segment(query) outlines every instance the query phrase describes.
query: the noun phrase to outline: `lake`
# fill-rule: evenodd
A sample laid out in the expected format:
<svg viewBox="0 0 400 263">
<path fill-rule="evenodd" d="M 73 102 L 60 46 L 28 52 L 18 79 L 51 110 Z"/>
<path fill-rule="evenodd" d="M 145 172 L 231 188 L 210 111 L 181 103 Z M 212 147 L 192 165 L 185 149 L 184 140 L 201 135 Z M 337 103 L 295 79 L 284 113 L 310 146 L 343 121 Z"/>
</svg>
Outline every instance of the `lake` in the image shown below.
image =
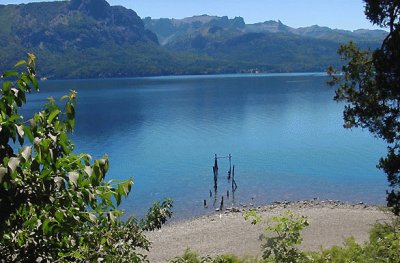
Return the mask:
<svg viewBox="0 0 400 263">
<path fill-rule="evenodd" d="M 385 204 L 386 179 L 384 173 L 375 167 L 380 157 L 386 153 L 385 145 L 366 131 L 359 129 L 347 130 L 342 127 L 342 112 L 344 105 L 333 101 L 334 90 L 325 85 L 327 77 L 323 74 L 262 74 L 250 75 L 191 76 L 88 80 L 46 81 L 40 83 L 41 92 L 30 95 L 24 112 L 32 112 L 38 110 L 48 96 L 59 98 L 71 89 L 78 90 L 78 100 L 75 132 L 72 136 L 77 152 L 89 153 L 96 158 L 108 153 L 110 160 L 110 169 L 107 179 L 126 179 L 133 177 L 135 182 L 130 195 L 121 206 L 129 214 L 143 215 L 152 202 L 169 197 L 174 200 L 175 218 L 185 218 L 212 212 L 214 197 L 210 197 L 210 189 L 213 193 L 213 175 L 214 153 L 224 157 L 232 153 L 232 162 L 235 166 L 235 180 L 239 188 L 227 198 L 226 192 L 232 188 L 227 179 L 228 159 L 219 159 L 219 186 L 217 194 L 217 208 L 221 197 L 225 195 L 225 205 L 252 204 L 257 205 L 269 203 L 275 200 L 292 200 L 317 198 L 376 204 Z M 208 208 L 203 208 L 203 200 L 207 200 Z"/>
</svg>

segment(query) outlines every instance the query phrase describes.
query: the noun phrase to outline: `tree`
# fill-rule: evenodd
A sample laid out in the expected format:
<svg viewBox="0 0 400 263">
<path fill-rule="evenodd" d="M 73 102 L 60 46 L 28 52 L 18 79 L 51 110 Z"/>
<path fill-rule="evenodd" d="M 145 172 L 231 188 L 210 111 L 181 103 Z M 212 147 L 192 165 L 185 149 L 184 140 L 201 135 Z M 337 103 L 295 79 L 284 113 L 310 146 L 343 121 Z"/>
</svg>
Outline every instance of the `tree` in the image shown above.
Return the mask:
<svg viewBox="0 0 400 263">
<path fill-rule="evenodd" d="M 42 110 L 27 121 L 19 113 L 18 109 L 26 103 L 26 95 L 33 89 L 38 90 L 38 83 L 35 77 L 35 55 L 29 54 L 28 59 L 17 63 L 16 68 L 25 67 L 23 71 L 8 71 L 1 75 L 2 81 L 0 104 L 0 248 L 0 262 L 68 262 L 75 261 L 140 262 L 145 260 L 146 256 L 139 253 L 136 248 L 149 249 L 150 244 L 143 234 L 143 230 L 153 230 L 160 227 L 171 215 L 172 202 L 168 199 L 161 204 L 157 203 L 149 212 L 149 217 L 139 222 L 134 217 L 126 221 L 121 220 L 122 211 L 117 209 L 123 197 L 128 196 L 133 183 L 132 179 L 121 182 L 113 180 L 106 182 L 105 177 L 109 167 L 107 155 L 99 160 L 94 160 L 87 154 L 73 154 L 74 144 L 68 139 L 68 133 L 74 129 L 75 107 L 77 93 L 73 90 L 58 103 L 51 97 Z"/>
<path fill-rule="evenodd" d="M 391 191 L 387 193 L 387 203 L 396 215 L 400 215 L 400 96 L 400 26 L 399 22 L 400 0 L 365 0 L 365 14 L 372 23 L 388 29 L 389 33 L 379 48 L 374 51 L 362 51 L 351 42 L 347 45 L 341 46 L 338 52 L 347 63 L 340 72 L 332 68 L 327 69 L 331 77 L 329 85 L 339 85 L 334 98 L 337 101 L 343 101 L 347 103 L 344 110 L 344 124 L 345 128 L 358 127 L 367 129 L 377 137 L 383 139 L 388 145 L 388 153 L 386 157 L 381 158 L 378 167 L 386 173 Z"/>
</svg>

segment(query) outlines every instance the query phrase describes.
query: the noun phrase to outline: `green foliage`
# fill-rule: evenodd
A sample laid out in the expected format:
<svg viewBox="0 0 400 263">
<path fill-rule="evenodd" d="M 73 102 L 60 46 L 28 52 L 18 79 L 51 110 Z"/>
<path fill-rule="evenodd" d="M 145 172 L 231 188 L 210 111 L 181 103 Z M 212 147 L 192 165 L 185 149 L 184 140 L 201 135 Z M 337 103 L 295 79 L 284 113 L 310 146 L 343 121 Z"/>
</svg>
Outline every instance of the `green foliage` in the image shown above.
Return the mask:
<svg viewBox="0 0 400 263">
<path fill-rule="evenodd" d="M 273 233 L 278 237 L 285 237 L 279 241 L 270 243 L 268 248 L 264 247 L 264 254 L 263 259 L 251 258 L 239 258 L 235 256 L 225 255 L 219 256 L 213 259 L 210 257 L 201 257 L 197 253 L 187 249 L 183 256 L 176 258 L 169 262 L 173 263 L 230 262 L 267 263 L 265 262 L 283 263 L 290 262 L 313 263 L 342 263 L 355 262 L 364 263 L 387 262 L 400 262 L 400 219 L 396 218 L 390 223 L 377 224 L 371 229 L 370 234 L 369 241 L 363 244 L 359 244 L 352 238 L 347 239 L 342 246 L 334 246 L 331 248 L 322 250 L 321 252 L 300 252 L 296 248 L 302 241 L 300 233 L 303 228 L 308 225 L 305 218 L 294 214 L 290 212 L 272 218 L 273 225 L 267 228 L 268 233 Z M 266 245 L 268 245 L 268 241 L 275 237 L 268 237 Z M 254 216 L 253 212 L 252 214 L 249 218 Z M 259 219 L 259 214 L 255 216 Z"/>
<path fill-rule="evenodd" d="M 304 262 L 306 259 L 306 254 L 298 250 L 298 246 L 302 243 L 301 231 L 309 225 L 306 217 L 295 214 L 291 211 L 287 211 L 277 216 L 273 216 L 269 221 L 269 225 L 265 230 L 267 235 L 262 237 L 266 241 L 262 246 L 263 250 L 263 259 L 267 262 Z M 257 224 L 262 221 L 262 216 L 255 211 L 251 210 L 245 213 L 245 221 L 251 220 L 251 224 Z"/>
<path fill-rule="evenodd" d="M 132 179 L 121 182 L 113 181 L 106 182 L 105 177 L 109 167 L 107 156 L 95 161 L 87 154 L 73 154 L 74 144 L 68 139 L 68 133 L 74 129 L 75 117 L 76 92 L 71 91 L 69 95 L 62 97 L 58 103 L 51 97 L 42 110 L 26 121 L 19 113 L 19 108 L 26 103 L 26 96 L 32 89 L 39 90 L 38 83 L 35 77 L 35 55 L 29 54 L 28 59 L 17 63 L 15 68 L 26 67 L 23 71 L 14 70 L 3 72 L 0 105 L 0 228 L 0 260 L 8 262 L 47 262 L 98 261 L 139 262 L 145 260 L 145 256 L 137 252 L 136 248 L 149 249 L 149 243 L 143 235 L 143 231 L 133 218 L 125 222 L 121 221 L 122 211 L 116 209 L 123 197 L 128 196 L 133 183 Z M 143 220 L 148 229 L 159 228 L 171 214 L 172 201 L 168 200 L 161 205 L 157 204 L 151 209 L 151 217 Z"/>
<path fill-rule="evenodd" d="M 262 218 L 263 217 L 254 210 L 247 210 L 244 215 L 245 221 L 247 221 L 251 220 L 251 224 L 254 225 L 255 225 L 261 222 Z"/>
<path fill-rule="evenodd" d="M 361 262 L 365 263 L 386 262 L 400 262 L 400 222 L 398 218 L 391 223 L 385 224 L 376 224 L 370 232 L 370 236 L 369 241 L 362 245 L 356 243 L 353 238 L 349 238 L 345 243 L 343 247 L 335 246 L 329 249 L 324 250 L 320 253 L 309 253 L 309 262 Z"/>
<path fill-rule="evenodd" d="M 256 258 L 252 258 L 248 257 L 242 259 L 236 256 L 232 255 L 224 255 L 218 256 L 214 259 L 208 256 L 206 257 L 202 257 L 197 253 L 189 249 L 186 249 L 183 255 L 175 258 L 174 259 L 169 261 L 169 263 L 255 263 L 259 262 Z"/>
<path fill-rule="evenodd" d="M 392 189 L 387 196 L 388 206 L 393 208 L 395 215 L 400 215 L 400 92 L 400 54 L 399 50 L 400 42 L 400 26 L 399 22 L 400 8 L 400 1 L 366 0 L 366 15 L 370 21 L 382 27 L 388 27 L 390 31 L 380 47 L 373 52 L 361 50 L 352 43 L 342 46 L 338 52 L 347 63 L 339 72 L 331 68 L 327 69 L 331 77 L 329 85 L 339 85 L 334 100 L 347 103 L 344 112 L 345 128 L 358 127 L 367 129 L 377 137 L 383 139 L 388 145 L 388 153 L 386 157 L 381 159 L 378 166 L 387 174 L 389 185 Z"/>
<path fill-rule="evenodd" d="M 140 224 L 142 229 L 148 231 L 153 231 L 157 229 L 160 229 L 163 224 L 172 216 L 172 210 L 171 212 L 172 204 L 173 203 L 171 199 L 166 199 L 160 204 L 159 202 L 155 202 L 148 212 L 146 218 L 141 220 Z"/>
<path fill-rule="evenodd" d="M 169 261 L 169 263 L 200 263 L 207 262 L 208 259 L 206 258 L 201 258 L 198 253 L 195 252 L 189 249 L 186 249 L 183 255 L 179 257 L 173 258 L 175 259 Z"/>
<path fill-rule="evenodd" d="M 297 246 L 301 244 L 303 240 L 301 236 L 301 232 L 308 224 L 308 222 L 304 216 L 296 215 L 289 211 L 282 214 L 271 218 L 272 225 L 271 225 L 266 228 L 266 232 L 272 234 L 266 237 L 265 236 L 266 242 L 263 246 L 263 258 L 268 262 L 300 262 L 304 259 L 305 255 L 298 250 Z"/>
</svg>

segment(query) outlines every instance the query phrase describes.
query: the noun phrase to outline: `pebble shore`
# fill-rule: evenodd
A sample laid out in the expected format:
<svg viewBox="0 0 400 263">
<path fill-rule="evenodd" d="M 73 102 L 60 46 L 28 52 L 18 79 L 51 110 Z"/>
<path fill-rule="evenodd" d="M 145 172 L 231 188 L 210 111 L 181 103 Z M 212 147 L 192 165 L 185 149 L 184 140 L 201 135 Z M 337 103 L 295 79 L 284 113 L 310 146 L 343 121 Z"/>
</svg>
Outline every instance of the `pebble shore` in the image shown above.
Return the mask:
<svg viewBox="0 0 400 263">
<path fill-rule="evenodd" d="M 334 200 L 320 200 L 316 198 L 311 200 L 289 201 L 276 201 L 264 206 L 255 206 L 251 204 L 241 204 L 237 206 L 225 208 L 221 211 L 216 211 L 212 214 L 199 217 L 188 220 L 174 221 L 156 232 L 150 232 L 146 234 L 153 246 L 148 254 L 150 262 L 164 262 L 182 254 L 186 248 L 190 248 L 204 255 L 215 256 L 221 254 L 234 254 L 240 256 L 251 255 L 260 257 L 262 240 L 260 239 L 268 222 L 268 218 L 288 210 L 306 216 L 310 224 L 302 233 L 304 240 L 301 249 L 309 251 L 315 251 L 335 245 L 341 245 L 349 237 L 354 237 L 359 243 L 368 240 L 368 232 L 376 222 L 384 222 L 389 220 L 390 214 L 382 207 L 365 204 L 361 202 L 353 204 Z M 250 210 L 257 210 L 264 219 L 261 223 L 254 226 L 244 220 L 244 212 Z"/>
</svg>

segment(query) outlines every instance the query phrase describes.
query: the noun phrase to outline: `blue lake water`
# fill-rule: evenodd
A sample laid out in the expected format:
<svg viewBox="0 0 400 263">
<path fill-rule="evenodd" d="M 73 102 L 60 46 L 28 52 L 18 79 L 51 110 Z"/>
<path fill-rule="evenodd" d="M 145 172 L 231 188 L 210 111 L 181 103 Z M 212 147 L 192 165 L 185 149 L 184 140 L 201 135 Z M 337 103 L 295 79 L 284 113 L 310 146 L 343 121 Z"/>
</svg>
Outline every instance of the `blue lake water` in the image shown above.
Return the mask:
<svg viewBox="0 0 400 263">
<path fill-rule="evenodd" d="M 48 96 L 59 98 L 71 89 L 78 90 L 78 99 L 76 127 L 73 137 L 77 152 L 86 152 L 97 158 L 107 153 L 110 158 L 110 170 L 107 179 L 126 179 L 133 177 L 135 182 L 130 195 L 121 206 L 129 214 L 142 215 L 153 201 L 169 197 L 173 199 L 175 218 L 183 218 L 208 213 L 214 210 L 209 192 L 213 187 L 213 176 L 212 169 L 215 153 L 221 156 L 232 154 L 232 161 L 235 166 L 235 176 L 238 187 L 233 200 L 232 195 L 227 200 L 226 191 L 231 189 L 226 177 L 230 165 L 227 159 L 219 159 L 220 170 L 218 200 L 225 194 L 225 205 L 244 203 L 263 204 L 276 200 L 290 200 L 315 198 L 383 204 L 385 199 L 386 180 L 384 174 L 375 167 L 380 157 L 385 154 L 385 145 L 367 132 L 357 129 L 347 130 L 342 127 L 342 115 L 343 105 L 335 103 L 332 99 L 334 91 L 325 84 L 327 77 L 322 74 L 273 74 L 269 75 L 234 75 L 166 77 L 94 80 L 45 81 L 40 83 L 41 92 L 29 95 L 25 113 L 38 110 Z M 208 201 L 209 208 L 203 208 L 203 199 Z"/>
</svg>

